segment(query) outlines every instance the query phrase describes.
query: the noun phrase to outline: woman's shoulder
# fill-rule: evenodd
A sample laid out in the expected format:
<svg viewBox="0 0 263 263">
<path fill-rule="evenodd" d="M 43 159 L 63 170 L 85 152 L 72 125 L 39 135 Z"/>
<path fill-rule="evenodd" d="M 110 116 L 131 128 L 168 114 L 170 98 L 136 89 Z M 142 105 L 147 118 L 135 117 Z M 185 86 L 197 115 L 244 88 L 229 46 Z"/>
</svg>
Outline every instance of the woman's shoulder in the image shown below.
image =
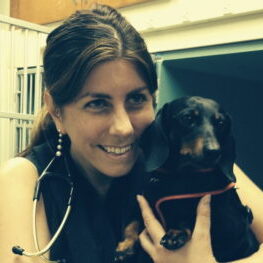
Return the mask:
<svg viewBox="0 0 263 263">
<path fill-rule="evenodd" d="M 0 167 L 0 178 L 6 177 L 4 176 L 13 174 L 13 176 L 19 176 L 19 178 L 23 177 L 23 175 L 29 177 L 38 177 L 38 174 L 40 174 L 49 162 L 52 157 L 54 154 L 49 144 L 48 143 L 45 143 L 35 146 L 28 152 L 26 156 L 22 157 L 16 157 L 11 159 L 6 162 L 1 166 Z M 20 176 L 18 175 L 21 174 Z"/>
<path fill-rule="evenodd" d="M 0 262 L 40 262 L 40 260 L 34 258 L 34 261 L 27 258 L 19 258 L 11 252 L 11 248 L 15 245 L 20 244 L 27 248 L 31 248 L 34 247 L 33 239 L 30 238 L 30 229 L 32 229 L 32 207 L 35 184 L 38 178 L 38 173 L 34 164 L 28 159 L 21 157 L 17 157 L 9 160 L 0 167 L 0 215 L 0 251 L 1 249 L 0 258 Z M 49 242 L 49 233 L 46 221 L 44 206 L 42 200 L 40 199 L 36 215 L 39 226 L 39 241 L 41 246 Z"/>
<path fill-rule="evenodd" d="M 10 159 L 3 164 L 0 168 L 1 173 L 8 173 L 28 171 L 37 172 L 37 170 L 33 162 L 26 158 L 22 157 L 17 157 Z"/>
<path fill-rule="evenodd" d="M 29 160 L 27 158 L 21 157 L 16 157 L 9 160 L 3 164 L 0 168 L 0 183 L 3 187 L 3 184 L 8 183 L 12 183 L 19 184 L 23 180 L 26 184 L 30 180 L 34 179 L 34 181 L 37 179 L 38 175 L 37 169 L 35 165 Z"/>
</svg>

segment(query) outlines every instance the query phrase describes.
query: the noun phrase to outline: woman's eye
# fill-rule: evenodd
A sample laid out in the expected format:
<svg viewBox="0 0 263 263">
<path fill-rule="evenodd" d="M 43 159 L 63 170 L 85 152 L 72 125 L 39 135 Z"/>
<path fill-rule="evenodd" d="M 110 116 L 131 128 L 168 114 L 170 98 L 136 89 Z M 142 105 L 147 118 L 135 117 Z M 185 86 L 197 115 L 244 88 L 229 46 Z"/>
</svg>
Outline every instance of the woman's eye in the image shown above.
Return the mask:
<svg viewBox="0 0 263 263">
<path fill-rule="evenodd" d="M 142 94 L 135 94 L 131 95 L 128 99 L 128 101 L 129 105 L 134 106 L 139 106 L 144 103 L 147 99 L 146 95 Z"/>
<path fill-rule="evenodd" d="M 96 99 L 98 100 L 94 100 L 89 102 L 84 105 L 84 108 L 87 109 L 93 110 L 96 111 L 101 111 L 106 109 L 109 105 L 107 102 L 107 101 L 100 99 Z"/>
</svg>

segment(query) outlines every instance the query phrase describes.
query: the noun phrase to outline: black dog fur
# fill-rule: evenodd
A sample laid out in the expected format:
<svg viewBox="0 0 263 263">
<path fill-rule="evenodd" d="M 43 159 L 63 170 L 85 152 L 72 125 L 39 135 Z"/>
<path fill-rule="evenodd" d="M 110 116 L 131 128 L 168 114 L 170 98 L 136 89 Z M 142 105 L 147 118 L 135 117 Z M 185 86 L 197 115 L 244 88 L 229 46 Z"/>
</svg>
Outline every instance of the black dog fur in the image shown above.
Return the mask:
<svg viewBox="0 0 263 263">
<path fill-rule="evenodd" d="M 207 193 L 212 194 L 211 207 L 211 234 L 213 254 L 218 262 L 226 262 L 246 257 L 258 250 L 259 244 L 250 228 L 253 217 L 249 208 L 242 205 L 234 186 L 235 178 L 233 171 L 233 166 L 235 159 L 235 145 L 231 129 L 231 120 L 229 115 L 213 100 L 200 97 L 183 97 L 164 105 L 158 113 L 154 122 L 147 128 L 142 137 L 141 144 L 145 157 L 146 170 L 149 174 L 148 182 L 144 186 L 143 193 L 150 204 L 155 214 L 165 228 L 166 234 L 160 242 L 165 247 L 172 250 L 183 246 L 191 237 L 195 222 L 197 205 L 201 197 Z M 138 241 L 138 234 L 142 227 L 142 223 L 139 217 L 131 220 L 125 231 L 125 240 L 119 244 L 116 254 L 116 262 L 125 262 L 130 259 L 135 252 L 135 248 Z"/>
</svg>

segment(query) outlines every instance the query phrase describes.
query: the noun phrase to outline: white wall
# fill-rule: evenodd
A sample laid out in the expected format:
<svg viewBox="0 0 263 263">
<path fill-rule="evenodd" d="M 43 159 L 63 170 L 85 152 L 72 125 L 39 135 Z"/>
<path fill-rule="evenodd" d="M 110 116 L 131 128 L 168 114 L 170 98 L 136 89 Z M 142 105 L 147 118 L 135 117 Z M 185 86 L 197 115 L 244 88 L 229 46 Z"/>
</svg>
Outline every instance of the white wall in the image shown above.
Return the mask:
<svg viewBox="0 0 263 263">
<path fill-rule="evenodd" d="M 120 9 L 123 15 L 125 15 L 134 26 L 141 31 L 152 30 L 155 28 L 166 27 L 176 24 L 187 23 L 222 16 L 263 9 L 263 0 L 249 0 L 251 1 L 243 0 L 155 0 L 144 4 L 140 4 Z"/>
<path fill-rule="evenodd" d="M 8 16 L 10 15 L 10 0 L 0 0 L 0 14 Z"/>
<path fill-rule="evenodd" d="M 154 0 L 147 3 L 139 4 L 120 9 L 120 11 L 141 33 L 145 39 L 150 52 L 154 52 L 170 50 L 174 50 L 234 42 L 259 39 L 263 39 L 263 0 L 169 0 Z M 48 25 L 51 29 L 58 26 L 61 23 L 52 23 Z M 0 0 L 3 4 L 11 0 Z"/>
<path fill-rule="evenodd" d="M 146 40 L 148 47 L 151 52 L 180 49 L 224 43 L 236 42 L 246 40 L 251 40 L 263 38 L 263 0 L 194 0 L 156 0 L 156 1 L 124 8 L 120 9 L 121 13 L 140 31 Z"/>
</svg>

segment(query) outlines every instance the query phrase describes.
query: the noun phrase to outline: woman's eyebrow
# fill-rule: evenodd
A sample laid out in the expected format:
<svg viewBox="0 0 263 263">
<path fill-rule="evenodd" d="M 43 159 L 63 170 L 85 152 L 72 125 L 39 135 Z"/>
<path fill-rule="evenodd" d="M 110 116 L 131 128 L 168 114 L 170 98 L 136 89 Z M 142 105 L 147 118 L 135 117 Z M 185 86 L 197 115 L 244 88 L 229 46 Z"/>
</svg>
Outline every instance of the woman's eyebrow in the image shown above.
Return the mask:
<svg viewBox="0 0 263 263">
<path fill-rule="evenodd" d="M 82 98 L 89 97 L 96 98 L 107 99 L 111 99 L 111 96 L 107 94 L 103 93 L 93 93 L 87 92 L 85 93 L 84 93 L 76 98 L 78 99 L 76 100 L 84 99 Z"/>
<path fill-rule="evenodd" d="M 148 89 L 148 90 L 150 89 L 146 86 L 142 87 L 141 87 L 133 90 L 126 95 L 130 96 L 128 95 L 133 95 L 133 94 L 141 92 Z"/>
<path fill-rule="evenodd" d="M 98 98 L 103 99 L 112 99 L 112 96 L 108 95 L 110 94 L 102 93 L 90 92 L 86 92 L 82 94 L 76 98 L 76 101 L 80 100 L 86 97 Z M 142 86 L 144 87 L 140 87 L 133 90 L 126 95 L 129 96 L 142 91 L 148 89 L 148 87 L 146 86 Z"/>
</svg>

